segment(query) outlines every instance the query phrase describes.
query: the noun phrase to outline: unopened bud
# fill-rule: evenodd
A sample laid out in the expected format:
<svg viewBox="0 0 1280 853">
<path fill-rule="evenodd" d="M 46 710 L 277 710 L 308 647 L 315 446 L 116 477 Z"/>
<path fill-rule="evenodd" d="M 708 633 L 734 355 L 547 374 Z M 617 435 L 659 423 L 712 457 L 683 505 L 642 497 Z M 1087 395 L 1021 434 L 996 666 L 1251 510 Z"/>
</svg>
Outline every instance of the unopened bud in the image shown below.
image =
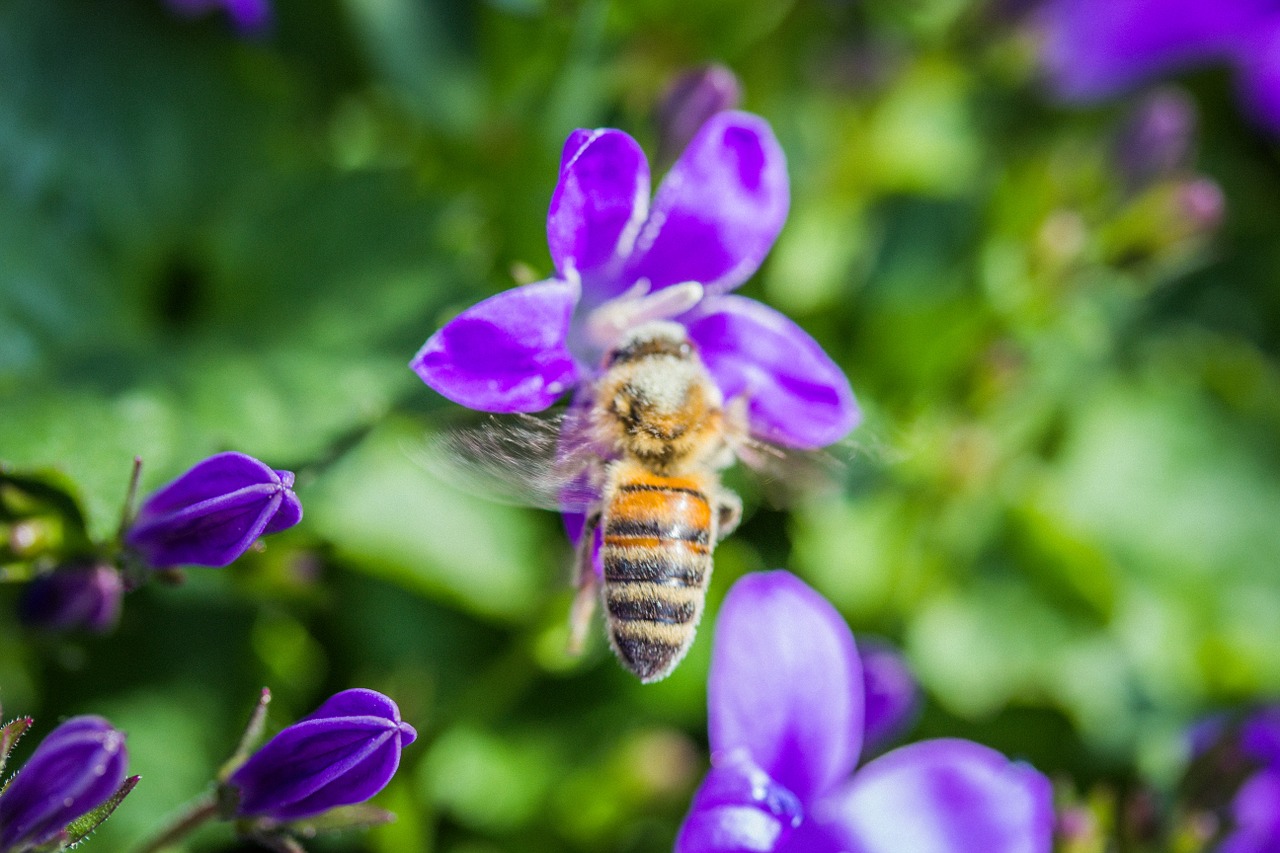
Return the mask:
<svg viewBox="0 0 1280 853">
<path fill-rule="evenodd" d="M 1191 99 L 1179 89 L 1167 88 L 1154 92 L 1139 103 L 1119 129 L 1115 139 L 1114 156 L 1116 167 L 1129 193 L 1137 192 L 1162 179 L 1173 177 L 1188 171 L 1193 164 L 1197 121 L 1196 109 Z"/>
<path fill-rule="evenodd" d="M 294 474 L 276 470 L 243 453 L 225 452 L 204 460 L 147 499 L 126 534 L 124 542 L 154 569 L 167 568 L 187 564 L 220 567 L 235 561 L 262 536 L 287 529 L 300 521 L 303 509 L 292 490 Z"/>
<path fill-rule="evenodd" d="M 742 95 L 741 86 L 733 72 L 722 65 L 712 64 L 686 72 L 671 84 L 658 107 L 657 116 L 660 143 L 659 156 L 664 162 L 674 160 L 693 138 L 705 122 L 717 113 L 734 109 L 740 104 Z"/>
<path fill-rule="evenodd" d="M 18 606 L 19 620 L 28 627 L 50 631 L 84 630 L 97 633 L 105 633 L 113 629 L 118 621 L 124 588 L 119 572 L 112 566 L 101 564 L 73 564 L 36 577 L 26 585 Z"/>
</svg>

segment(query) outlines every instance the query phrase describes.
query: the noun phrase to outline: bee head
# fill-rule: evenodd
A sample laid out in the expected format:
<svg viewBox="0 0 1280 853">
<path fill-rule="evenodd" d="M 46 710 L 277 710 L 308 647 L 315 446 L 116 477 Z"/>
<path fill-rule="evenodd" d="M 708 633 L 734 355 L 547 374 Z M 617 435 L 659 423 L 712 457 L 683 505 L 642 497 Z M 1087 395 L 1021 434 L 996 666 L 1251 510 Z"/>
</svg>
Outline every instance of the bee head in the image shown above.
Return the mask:
<svg viewBox="0 0 1280 853">
<path fill-rule="evenodd" d="M 640 325 L 628 333 L 615 348 L 607 354 L 605 362 L 608 369 L 654 357 L 668 357 L 683 361 L 696 359 L 696 350 L 689 341 L 684 327 L 677 323 L 666 321 L 654 321 Z"/>
</svg>

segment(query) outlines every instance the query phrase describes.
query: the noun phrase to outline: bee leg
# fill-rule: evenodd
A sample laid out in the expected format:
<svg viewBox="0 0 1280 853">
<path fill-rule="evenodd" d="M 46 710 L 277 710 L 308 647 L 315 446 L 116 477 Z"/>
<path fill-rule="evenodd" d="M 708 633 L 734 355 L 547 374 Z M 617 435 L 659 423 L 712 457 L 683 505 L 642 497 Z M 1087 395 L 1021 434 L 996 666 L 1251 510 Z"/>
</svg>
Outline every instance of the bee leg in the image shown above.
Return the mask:
<svg viewBox="0 0 1280 853">
<path fill-rule="evenodd" d="M 570 634 L 568 649 L 569 655 L 578 656 L 583 652 L 590 625 L 600 593 L 600 584 L 593 565 L 594 550 L 599 519 L 597 515 L 587 519 L 577 549 L 575 559 L 575 575 L 577 590 L 570 612 Z"/>
<path fill-rule="evenodd" d="M 727 490 L 722 490 L 717 496 L 717 542 L 734 532 L 741 520 L 743 507 L 741 498 L 734 492 Z"/>
</svg>

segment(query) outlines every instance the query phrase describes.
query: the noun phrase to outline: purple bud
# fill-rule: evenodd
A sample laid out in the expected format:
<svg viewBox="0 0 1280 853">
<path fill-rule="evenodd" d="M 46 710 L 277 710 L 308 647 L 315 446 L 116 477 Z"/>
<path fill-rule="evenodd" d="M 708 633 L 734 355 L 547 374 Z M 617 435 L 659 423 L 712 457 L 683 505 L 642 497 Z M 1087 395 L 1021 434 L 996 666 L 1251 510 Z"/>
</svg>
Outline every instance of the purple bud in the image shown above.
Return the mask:
<svg viewBox="0 0 1280 853">
<path fill-rule="evenodd" d="M 302 508 L 292 490 L 294 476 L 291 472 L 274 470 L 250 456 L 227 451 L 204 460 L 147 499 L 125 537 L 126 545 L 138 552 L 150 566 L 157 569 L 189 564 L 217 567 L 226 566 L 242 555 L 259 537 L 292 527 L 302 518 Z"/>
<path fill-rule="evenodd" d="M 660 158 L 668 161 L 675 158 L 688 144 L 706 121 L 719 112 L 735 109 L 740 103 L 742 94 L 740 84 L 733 72 L 724 66 L 712 64 L 686 72 L 670 85 L 657 110 L 660 145 Z"/>
<path fill-rule="evenodd" d="M 1167 88 L 1154 92 L 1139 103 L 1118 131 L 1115 143 L 1115 157 L 1116 167 L 1130 192 L 1136 192 L 1163 178 L 1171 177 L 1189 169 L 1192 165 L 1197 125 L 1196 109 L 1191 99 L 1179 89 Z"/>
<path fill-rule="evenodd" d="M 19 620 L 26 626 L 47 631 L 85 630 L 97 633 L 106 633 L 114 628 L 119 618 L 124 585 L 119 573 L 113 566 L 102 564 L 80 564 L 61 567 L 33 579 L 25 588 L 18 605 Z"/>
<path fill-rule="evenodd" d="M 401 721 L 398 707 L 390 698 L 369 689 L 350 689 L 334 695 L 309 716 L 281 731 L 248 759 L 227 781 L 240 792 L 235 814 L 240 817 L 266 817 L 282 822 L 316 815 L 335 807 L 363 802 L 378 793 L 391 779 L 399 764 L 401 748 L 416 739 L 415 729 Z"/>
<path fill-rule="evenodd" d="M 1221 224 L 1225 214 L 1225 196 L 1221 187 L 1214 180 L 1204 177 L 1196 177 L 1181 182 L 1177 187 L 1174 196 L 1177 212 L 1182 223 L 1191 234 L 1205 234 L 1215 231 Z"/>
<path fill-rule="evenodd" d="M 919 704 L 919 692 L 916 680 L 902 655 L 897 649 L 885 642 L 867 638 L 859 638 L 857 642 L 862 664 L 865 699 L 864 750 L 868 752 L 879 750 L 905 731 L 914 720 Z"/>
<path fill-rule="evenodd" d="M 0 852 L 17 853 L 38 847 L 59 837 L 70 823 L 106 802 L 123 784 L 127 758 L 123 735 L 100 716 L 80 716 L 67 720 L 47 736 L 0 795 Z"/>
</svg>

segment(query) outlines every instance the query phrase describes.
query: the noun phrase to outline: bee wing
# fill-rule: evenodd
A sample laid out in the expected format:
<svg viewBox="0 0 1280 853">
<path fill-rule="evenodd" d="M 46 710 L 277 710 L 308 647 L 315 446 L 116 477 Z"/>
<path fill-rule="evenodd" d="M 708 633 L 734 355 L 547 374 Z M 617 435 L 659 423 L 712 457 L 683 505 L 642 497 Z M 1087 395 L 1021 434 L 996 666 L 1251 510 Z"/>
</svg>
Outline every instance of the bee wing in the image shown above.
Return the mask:
<svg viewBox="0 0 1280 853">
<path fill-rule="evenodd" d="M 433 476 L 463 491 L 498 502 L 563 511 L 589 512 L 599 499 L 602 458 L 583 430 L 575 427 L 573 420 L 561 414 L 548 417 L 518 415 L 502 418 L 492 417 L 477 427 L 447 430 L 433 435 L 413 455 Z"/>
<path fill-rule="evenodd" d="M 770 505 L 777 507 L 793 506 L 798 502 L 835 496 L 843 491 L 851 465 L 852 457 L 858 453 L 857 448 L 842 443 L 820 450 L 796 450 L 752 437 L 738 440 L 733 447 L 736 458 L 753 471 L 761 494 Z"/>
</svg>

